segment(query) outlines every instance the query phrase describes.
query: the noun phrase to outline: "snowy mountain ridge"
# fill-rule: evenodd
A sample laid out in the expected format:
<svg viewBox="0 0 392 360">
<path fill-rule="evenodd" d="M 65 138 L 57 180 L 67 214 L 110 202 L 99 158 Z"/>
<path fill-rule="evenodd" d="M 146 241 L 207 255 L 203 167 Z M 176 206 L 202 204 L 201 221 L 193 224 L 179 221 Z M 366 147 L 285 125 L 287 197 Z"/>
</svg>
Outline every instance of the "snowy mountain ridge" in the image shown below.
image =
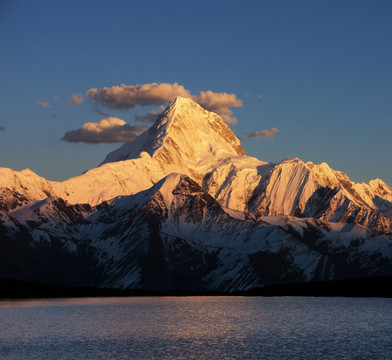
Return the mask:
<svg viewBox="0 0 392 360">
<path fill-rule="evenodd" d="M 332 170 L 326 163 L 315 165 L 310 162 L 304 163 L 297 158 L 289 159 L 273 164 L 268 163 L 246 156 L 239 141 L 219 116 L 203 109 L 190 99 L 176 98 L 160 116 L 151 128 L 137 138 L 134 142 L 126 144 L 108 155 L 101 166 L 92 169 L 81 175 L 62 182 L 49 181 L 40 177 L 29 170 L 17 172 L 4 168 L 0 168 L 0 181 L 2 186 L 18 192 L 31 200 L 41 200 L 48 196 L 58 196 L 73 204 L 84 203 L 94 205 L 121 195 L 129 195 L 147 189 L 165 176 L 173 172 L 186 174 L 195 180 L 226 208 L 237 211 L 247 211 L 256 215 L 281 214 L 285 215 L 304 214 L 311 216 L 321 216 L 320 211 L 312 211 L 310 205 L 306 205 L 316 192 L 321 193 L 323 189 L 329 189 L 330 193 L 328 200 L 333 205 L 328 214 L 324 214 L 327 219 L 338 219 L 332 210 L 337 207 L 341 208 L 347 199 L 355 207 L 387 213 L 392 203 L 392 189 L 379 179 L 364 183 L 355 184 L 342 172 Z"/>
<path fill-rule="evenodd" d="M 392 189 L 380 179 L 371 180 L 368 184 L 352 182 L 343 172 L 333 170 L 325 163 L 318 165 L 295 158 L 286 159 L 276 163 L 268 163 L 246 155 L 239 140 L 218 115 L 204 110 L 190 99 L 178 98 L 172 102 L 151 127 L 133 142 L 125 144 L 109 154 L 100 166 L 62 182 L 49 181 L 27 169 L 22 172 L 0 167 L 0 275 L 32 280 L 67 284 L 158 289 L 186 289 L 233 290 L 284 282 L 337 279 L 358 276 L 392 275 Z"/>
<path fill-rule="evenodd" d="M 182 174 L 170 174 L 151 188 L 133 195 L 119 197 L 95 207 L 87 205 L 70 205 L 59 198 L 46 199 L 9 212 L 7 221 L 0 222 L 0 275 L 52 283 L 128 288 L 202 290 L 218 290 L 226 291 L 243 290 L 268 284 L 304 281 L 336 279 L 359 276 L 377 276 L 390 274 L 392 266 L 392 237 L 387 235 L 377 235 L 361 225 L 336 223 L 310 218 L 301 218 L 282 216 L 263 216 L 256 222 L 251 219 L 239 220 L 228 215 L 214 198 L 206 193 L 195 181 Z M 18 262 L 24 265 L 19 269 Z"/>
</svg>

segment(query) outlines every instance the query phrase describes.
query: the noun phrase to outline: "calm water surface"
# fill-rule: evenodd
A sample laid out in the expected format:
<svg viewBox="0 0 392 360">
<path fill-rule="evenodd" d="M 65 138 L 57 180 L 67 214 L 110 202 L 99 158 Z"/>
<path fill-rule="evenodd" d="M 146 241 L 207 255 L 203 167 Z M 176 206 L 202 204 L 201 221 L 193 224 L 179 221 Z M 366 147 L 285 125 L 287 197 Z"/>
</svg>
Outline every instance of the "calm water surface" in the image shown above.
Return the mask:
<svg viewBox="0 0 392 360">
<path fill-rule="evenodd" d="M 14 301 L 0 301 L 0 359 L 7 359 L 388 359 L 392 359 L 392 299 L 377 299 L 280 297 L 272 298 L 250 297 L 162 297 L 144 298 L 102 298 Z"/>
</svg>

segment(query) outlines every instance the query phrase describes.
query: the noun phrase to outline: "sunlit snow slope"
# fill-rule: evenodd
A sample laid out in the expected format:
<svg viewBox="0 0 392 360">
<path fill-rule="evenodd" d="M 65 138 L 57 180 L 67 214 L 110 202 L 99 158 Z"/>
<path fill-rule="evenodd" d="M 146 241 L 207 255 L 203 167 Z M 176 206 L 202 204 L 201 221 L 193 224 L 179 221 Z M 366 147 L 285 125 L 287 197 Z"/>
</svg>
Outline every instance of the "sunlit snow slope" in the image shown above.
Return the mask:
<svg viewBox="0 0 392 360">
<path fill-rule="evenodd" d="M 217 114 L 205 110 L 190 99 L 176 98 L 158 118 L 152 127 L 138 137 L 135 141 L 125 144 L 108 155 L 100 166 L 92 169 L 83 174 L 60 183 L 48 181 L 27 170 L 17 172 L 4 168 L 0 168 L 0 186 L 21 194 L 30 200 L 41 200 L 49 196 L 58 196 L 73 204 L 84 203 L 95 205 L 121 195 L 135 194 L 150 187 L 165 176 L 173 172 L 186 174 L 196 181 L 224 207 L 230 214 L 242 217 L 246 213 L 256 219 L 266 215 L 284 215 L 320 218 L 335 222 L 353 222 L 387 233 L 391 231 L 392 205 L 392 189 L 381 180 L 377 179 L 367 183 L 354 184 L 344 173 L 332 170 L 326 163 L 315 165 L 309 162 L 305 163 L 296 158 L 284 160 L 274 164 L 261 161 L 247 156 L 242 148 L 239 140 Z"/>
</svg>

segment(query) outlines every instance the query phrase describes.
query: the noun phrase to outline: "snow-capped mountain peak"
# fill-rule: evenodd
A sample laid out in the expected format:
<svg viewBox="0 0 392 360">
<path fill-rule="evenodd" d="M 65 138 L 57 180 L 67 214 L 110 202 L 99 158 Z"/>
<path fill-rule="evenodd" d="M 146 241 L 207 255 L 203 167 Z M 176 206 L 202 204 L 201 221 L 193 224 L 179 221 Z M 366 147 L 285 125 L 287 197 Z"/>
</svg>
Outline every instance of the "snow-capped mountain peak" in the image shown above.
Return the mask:
<svg viewBox="0 0 392 360">
<path fill-rule="evenodd" d="M 153 125 L 133 142 L 125 144 L 118 149 L 108 154 L 103 163 L 119 161 L 138 157 L 142 151 L 146 152 L 160 163 L 175 165 L 178 172 L 178 166 L 194 165 L 209 161 L 209 162 L 233 156 L 246 155 L 239 140 L 217 114 L 205 110 L 191 99 L 187 98 L 177 97 L 158 118 Z"/>
<path fill-rule="evenodd" d="M 133 141 L 110 153 L 101 165 L 73 178 L 60 182 L 47 181 L 29 170 L 18 171 L 0 167 L 0 256 L 0 275 L 54 283 L 157 289 L 184 289 L 239 290 L 270 283 L 334 279 L 352 276 L 364 276 L 392 274 L 392 189 L 379 178 L 367 183 L 353 183 L 344 172 L 333 170 L 325 162 L 318 165 L 295 158 L 288 158 L 276 163 L 268 163 L 245 155 L 238 139 L 217 114 L 207 111 L 190 99 L 176 98 L 150 128 Z"/>
<path fill-rule="evenodd" d="M 385 232 L 390 232 L 392 228 L 392 189 L 378 178 L 368 184 L 352 182 L 344 172 L 332 170 L 325 162 L 318 165 L 309 162 L 305 163 L 297 158 L 288 158 L 274 164 L 260 161 L 247 156 L 242 148 L 239 140 L 217 114 L 205 110 L 191 99 L 177 97 L 157 119 L 153 125 L 133 142 L 125 144 L 108 155 L 102 165 L 63 182 L 50 182 L 29 171 L 16 172 L 9 169 L 0 168 L 1 187 L 9 189 L 3 192 L 3 208 L 11 209 L 22 205 L 27 201 L 42 200 L 49 196 L 62 198 L 70 204 L 88 204 L 93 206 L 120 196 L 132 195 L 151 188 L 170 174 L 175 173 L 185 175 L 197 183 L 204 191 L 210 195 L 229 213 L 243 218 L 245 213 L 257 219 L 262 216 L 283 215 L 313 217 L 335 222 L 342 221 L 350 221 Z"/>
</svg>

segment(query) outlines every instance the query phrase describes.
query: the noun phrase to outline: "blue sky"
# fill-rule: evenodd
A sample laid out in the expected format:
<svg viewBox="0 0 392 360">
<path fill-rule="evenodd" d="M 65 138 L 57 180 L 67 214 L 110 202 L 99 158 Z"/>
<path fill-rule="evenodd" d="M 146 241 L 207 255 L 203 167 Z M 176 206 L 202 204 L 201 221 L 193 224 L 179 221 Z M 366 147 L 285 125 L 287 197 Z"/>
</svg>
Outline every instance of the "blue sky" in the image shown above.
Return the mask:
<svg viewBox="0 0 392 360">
<path fill-rule="evenodd" d="M 92 88 L 158 83 L 178 83 L 194 95 L 204 91 L 233 94 L 242 101 L 242 107 L 231 108 L 239 123 L 230 126 L 238 137 L 246 138 L 251 132 L 275 128 L 280 129 L 273 138 L 247 139 L 242 143 L 248 155 L 273 162 L 289 157 L 295 157 L 316 163 L 327 162 L 332 168 L 346 172 L 353 181 L 366 181 L 378 177 L 392 185 L 390 146 L 392 131 L 392 48 L 390 39 L 392 34 L 392 1 L 316 1 L 110 1 L 2 1 L 0 5 L 0 166 L 18 170 L 29 168 L 50 180 L 62 180 L 94 167 L 104 159 L 107 153 L 122 145 L 118 143 L 75 143 L 61 140 L 67 131 L 80 129 L 84 123 L 100 121 L 107 116 L 118 117 L 133 127 L 141 124 L 135 120 L 135 115 L 143 115 L 158 106 L 137 106 L 127 111 L 106 107 L 86 98 L 86 92 Z M 73 106 L 67 105 L 72 94 L 83 94 L 84 102 Z M 46 102 L 51 108 L 39 106 L 38 102 Z"/>
</svg>

